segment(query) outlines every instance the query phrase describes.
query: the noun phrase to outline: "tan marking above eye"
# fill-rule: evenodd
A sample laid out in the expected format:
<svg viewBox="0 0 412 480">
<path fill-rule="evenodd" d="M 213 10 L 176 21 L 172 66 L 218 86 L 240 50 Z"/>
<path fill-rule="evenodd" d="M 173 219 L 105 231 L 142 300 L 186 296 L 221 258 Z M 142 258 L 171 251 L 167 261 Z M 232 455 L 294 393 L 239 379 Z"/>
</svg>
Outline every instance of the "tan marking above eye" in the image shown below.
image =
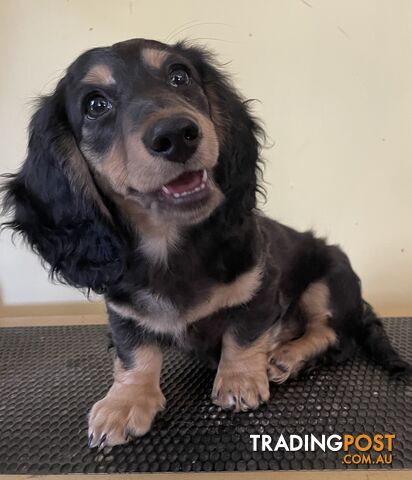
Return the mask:
<svg viewBox="0 0 412 480">
<path fill-rule="evenodd" d="M 146 65 L 153 68 L 160 69 L 163 64 L 169 55 L 167 51 L 153 48 L 147 48 L 142 50 L 142 59 Z"/>
<path fill-rule="evenodd" d="M 116 83 L 113 77 L 113 73 L 111 69 L 107 65 L 103 64 L 100 64 L 93 66 L 83 78 L 82 83 L 107 85 L 112 85 Z"/>
</svg>

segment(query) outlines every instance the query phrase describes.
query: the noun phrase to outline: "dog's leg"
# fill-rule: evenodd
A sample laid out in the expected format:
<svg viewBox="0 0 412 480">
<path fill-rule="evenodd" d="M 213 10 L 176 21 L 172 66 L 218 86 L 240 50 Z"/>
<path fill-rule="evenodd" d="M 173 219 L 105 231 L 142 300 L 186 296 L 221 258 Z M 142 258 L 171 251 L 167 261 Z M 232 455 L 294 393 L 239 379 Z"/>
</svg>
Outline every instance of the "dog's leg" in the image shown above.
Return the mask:
<svg viewBox="0 0 412 480">
<path fill-rule="evenodd" d="M 303 294 L 300 300 L 300 306 L 306 319 L 306 329 L 302 336 L 297 339 L 276 345 L 270 353 L 268 372 L 270 381 L 278 383 L 282 383 L 288 379 L 291 375 L 295 375 L 300 371 L 307 361 L 324 352 L 335 343 L 337 338 L 336 333 L 328 324 L 331 314 L 329 310 L 329 289 L 323 282 L 316 282 L 309 286 Z"/>
<path fill-rule="evenodd" d="M 149 430 L 155 415 L 165 407 L 165 399 L 160 388 L 160 375 L 162 360 L 162 353 L 156 345 L 140 345 L 130 355 L 127 364 L 116 357 L 114 368 L 114 383 L 104 398 L 94 404 L 89 415 L 89 446 L 111 446 L 128 442 L 129 437 L 145 435 Z"/>
<path fill-rule="evenodd" d="M 215 404 L 223 408 L 230 408 L 236 411 L 243 411 L 257 408 L 262 402 L 269 400 L 269 386 L 267 373 L 268 337 L 267 332 L 261 335 L 258 339 L 251 343 L 244 346 L 240 345 L 232 331 L 228 330 L 223 336 L 221 357 L 214 383 L 212 394 L 212 399 Z"/>
</svg>

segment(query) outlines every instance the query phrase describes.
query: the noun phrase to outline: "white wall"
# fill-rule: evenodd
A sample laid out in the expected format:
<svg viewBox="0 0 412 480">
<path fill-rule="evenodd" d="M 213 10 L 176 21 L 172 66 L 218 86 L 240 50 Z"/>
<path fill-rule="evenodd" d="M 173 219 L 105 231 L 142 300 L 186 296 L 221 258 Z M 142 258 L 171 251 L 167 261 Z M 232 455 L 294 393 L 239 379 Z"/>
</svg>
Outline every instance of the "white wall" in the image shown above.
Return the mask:
<svg viewBox="0 0 412 480">
<path fill-rule="evenodd" d="M 84 50 L 133 37 L 143 37 L 174 41 L 184 38 L 192 38 L 213 48 L 234 75 L 238 86 L 246 96 L 261 100 L 255 106 L 276 146 L 265 152 L 268 194 L 267 213 L 301 230 L 312 227 L 332 241 L 340 243 L 351 256 L 354 266 L 363 279 L 366 297 L 384 313 L 412 313 L 412 146 L 411 142 L 412 70 L 412 0 L 207 0 L 176 0 L 172 2 L 156 0 L 1 0 L 0 5 L 0 152 L 0 172 L 14 171 L 25 156 L 26 130 L 32 100 L 39 94 L 49 92 L 69 63 Z M 1 239 L 0 275 L 2 302 L 9 304 L 78 300 L 84 298 L 72 289 L 51 285 L 37 259 L 20 246 L 14 248 L 6 234 Z"/>
</svg>

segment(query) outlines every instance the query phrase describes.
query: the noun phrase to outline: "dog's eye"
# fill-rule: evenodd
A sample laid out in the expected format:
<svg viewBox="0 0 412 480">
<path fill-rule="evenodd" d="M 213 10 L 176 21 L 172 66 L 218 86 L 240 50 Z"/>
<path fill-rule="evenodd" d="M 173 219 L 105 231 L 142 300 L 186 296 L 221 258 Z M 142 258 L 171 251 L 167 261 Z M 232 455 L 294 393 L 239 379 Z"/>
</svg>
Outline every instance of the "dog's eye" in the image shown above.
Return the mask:
<svg viewBox="0 0 412 480">
<path fill-rule="evenodd" d="M 100 94 L 93 94 L 88 97 L 85 104 L 86 116 L 90 119 L 96 119 L 101 116 L 112 108 L 112 104 L 107 98 Z"/>
<path fill-rule="evenodd" d="M 187 68 L 181 65 L 176 65 L 171 68 L 168 78 L 169 84 L 173 86 L 174 87 L 178 87 L 183 85 L 187 85 L 189 84 L 191 79 L 190 74 Z"/>
</svg>

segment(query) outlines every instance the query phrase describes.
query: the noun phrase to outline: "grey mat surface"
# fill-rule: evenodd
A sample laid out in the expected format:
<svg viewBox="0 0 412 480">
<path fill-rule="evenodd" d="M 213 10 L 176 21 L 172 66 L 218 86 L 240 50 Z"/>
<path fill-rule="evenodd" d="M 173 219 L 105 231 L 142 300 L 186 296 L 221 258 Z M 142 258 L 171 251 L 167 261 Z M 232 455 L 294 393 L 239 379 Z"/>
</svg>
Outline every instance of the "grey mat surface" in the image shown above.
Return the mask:
<svg viewBox="0 0 412 480">
<path fill-rule="evenodd" d="M 215 374 L 201 364 L 174 351 L 168 352 L 165 358 L 162 380 L 162 387 L 168 402 L 166 410 L 157 418 L 151 432 L 142 438 L 126 446 L 114 448 L 110 451 L 98 452 L 87 447 L 87 413 L 94 402 L 103 396 L 111 384 L 112 356 L 107 350 L 106 326 L 61 326 L 57 327 L 0 328 L 0 474 L 21 474 L 165 471 L 210 471 L 347 468 L 342 462 L 342 452 L 302 452 L 253 452 L 249 433 L 265 433 L 272 436 L 295 434 L 396 433 L 392 468 L 412 468 L 412 384 L 389 379 L 387 374 L 359 356 L 352 361 L 333 369 L 322 368 L 301 379 L 279 386 L 271 385 L 271 401 L 256 411 L 237 414 L 223 411 L 212 405 L 209 398 Z M 404 358 L 412 362 L 412 319 L 398 318 L 384 321 L 391 339 Z M 365 465 L 356 468 L 369 468 Z"/>
</svg>

